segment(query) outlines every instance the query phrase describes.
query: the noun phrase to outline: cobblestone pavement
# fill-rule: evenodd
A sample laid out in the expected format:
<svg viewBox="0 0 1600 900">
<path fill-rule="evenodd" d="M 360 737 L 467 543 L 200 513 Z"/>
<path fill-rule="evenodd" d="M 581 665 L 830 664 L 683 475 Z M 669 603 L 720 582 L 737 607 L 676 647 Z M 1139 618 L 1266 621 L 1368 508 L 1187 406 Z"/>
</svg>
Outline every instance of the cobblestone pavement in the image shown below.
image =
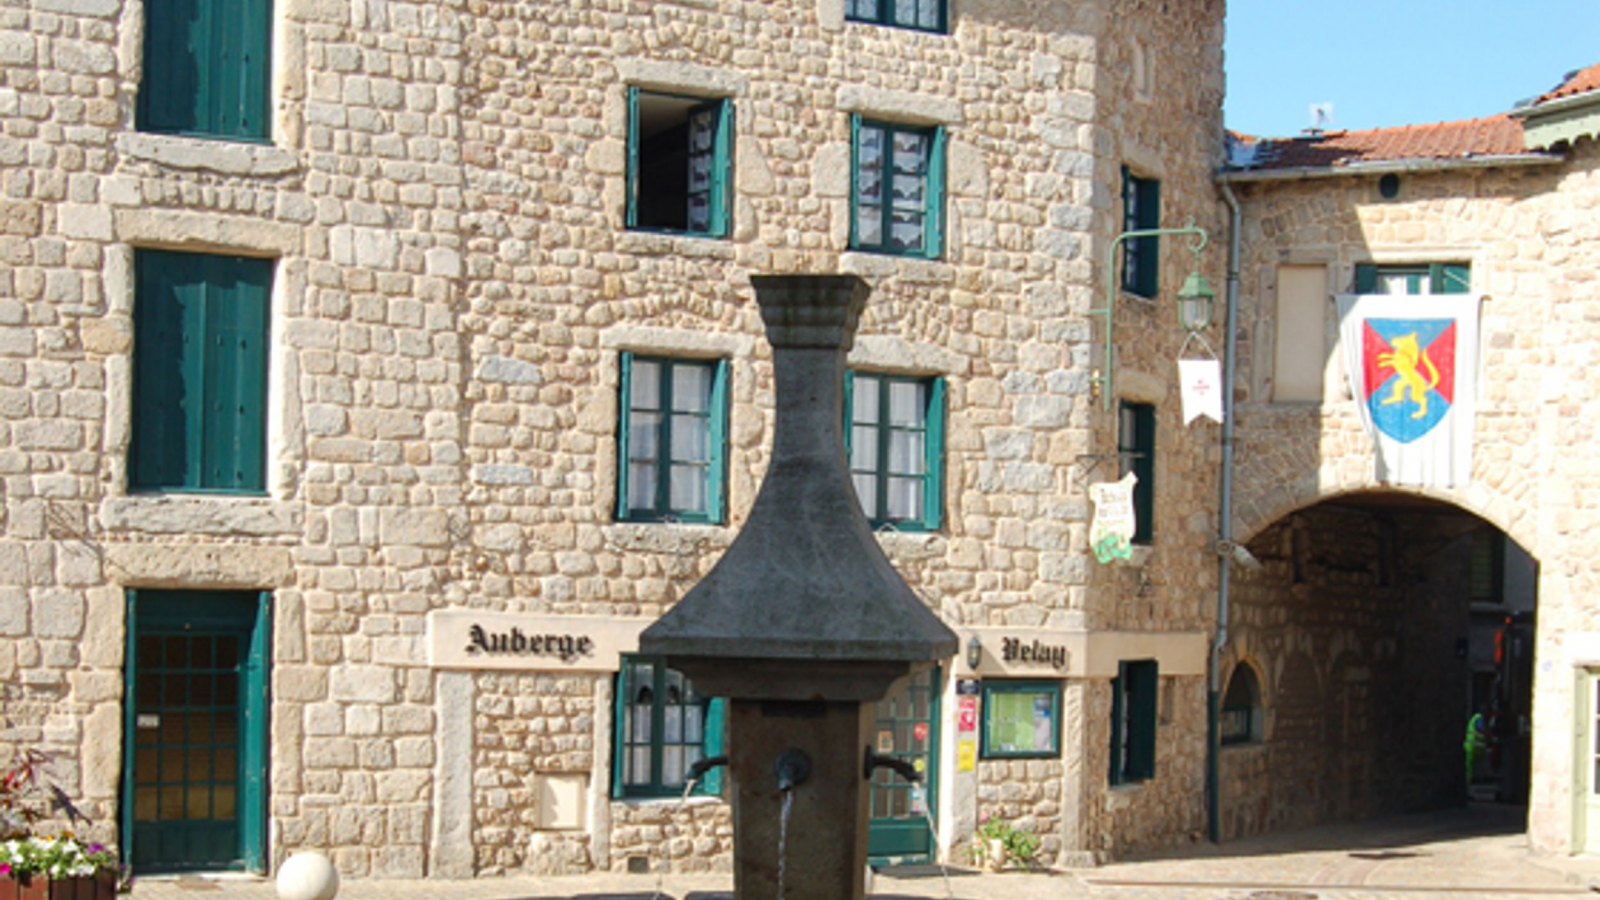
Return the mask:
<svg viewBox="0 0 1600 900">
<path fill-rule="evenodd" d="M 1174 853 L 1095 868 L 1036 873 L 981 874 L 952 867 L 946 880 L 935 866 L 887 870 L 876 875 L 871 896 L 885 900 L 1078 900 L 1492 900 L 1593 897 L 1592 884 L 1600 884 L 1600 860 L 1538 858 L 1528 853 L 1517 810 L 1482 806 L 1461 810 L 1295 832 L 1215 847 L 1203 844 Z M 338 900 L 657 900 L 721 900 L 732 895 L 730 876 L 602 874 L 565 878 L 486 878 L 469 881 L 352 880 L 344 884 Z M 147 878 L 137 882 L 131 900 L 270 900 L 276 896 L 270 880 L 245 878 Z"/>
</svg>

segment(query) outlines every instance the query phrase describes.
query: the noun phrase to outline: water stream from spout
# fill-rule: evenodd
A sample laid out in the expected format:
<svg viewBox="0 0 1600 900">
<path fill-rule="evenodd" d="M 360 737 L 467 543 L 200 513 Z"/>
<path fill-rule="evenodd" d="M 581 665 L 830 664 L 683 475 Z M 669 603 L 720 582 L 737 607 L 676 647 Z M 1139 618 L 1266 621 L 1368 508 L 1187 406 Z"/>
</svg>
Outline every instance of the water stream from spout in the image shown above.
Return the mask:
<svg viewBox="0 0 1600 900">
<path fill-rule="evenodd" d="M 793 789 L 783 790 L 783 796 L 780 817 L 780 826 L 778 846 L 778 868 L 776 900 L 784 900 L 787 862 L 786 851 L 787 833 L 793 804 L 794 794 Z"/>
<path fill-rule="evenodd" d="M 948 900 L 955 900 L 953 889 L 949 874 L 948 867 L 943 861 L 938 837 L 938 832 L 926 791 L 921 784 L 913 784 L 910 789 L 914 806 L 921 809 L 924 817 L 928 824 L 933 842 L 933 851 L 934 861 L 937 865 L 942 876 Z"/>
<path fill-rule="evenodd" d="M 667 866 L 668 838 L 664 828 L 663 838 L 657 861 L 655 886 L 652 900 L 662 900 L 664 893 L 664 873 Z M 697 784 L 697 779 L 692 778 L 687 781 L 674 817 L 687 811 L 689 800 Z"/>
</svg>

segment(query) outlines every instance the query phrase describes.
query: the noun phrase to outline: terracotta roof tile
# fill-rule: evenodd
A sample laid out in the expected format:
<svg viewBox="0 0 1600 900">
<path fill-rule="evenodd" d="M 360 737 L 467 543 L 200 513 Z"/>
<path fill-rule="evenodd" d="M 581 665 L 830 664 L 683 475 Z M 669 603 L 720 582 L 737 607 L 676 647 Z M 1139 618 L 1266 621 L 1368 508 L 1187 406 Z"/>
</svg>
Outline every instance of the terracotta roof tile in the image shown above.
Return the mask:
<svg viewBox="0 0 1600 900">
<path fill-rule="evenodd" d="M 1249 146 L 1250 138 L 1238 137 L 1247 144 L 1234 158 L 1236 166 L 1254 169 L 1309 168 L 1337 167 L 1365 162 L 1432 159 L 1444 160 L 1517 154 L 1524 152 L 1522 124 L 1504 113 L 1486 118 L 1358 131 L 1338 131 L 1294 138 L 1262 139 Z"/>
<path fill-rule="evenodd" d="M 1553 90 L 1541 96 L 1535 101 L 1536 105 L 1552 100 L 1600 89 L 1600 62 L 1587 68 L 1580 70 L 1569 77 L 1564 83 Z"/>
</svg>

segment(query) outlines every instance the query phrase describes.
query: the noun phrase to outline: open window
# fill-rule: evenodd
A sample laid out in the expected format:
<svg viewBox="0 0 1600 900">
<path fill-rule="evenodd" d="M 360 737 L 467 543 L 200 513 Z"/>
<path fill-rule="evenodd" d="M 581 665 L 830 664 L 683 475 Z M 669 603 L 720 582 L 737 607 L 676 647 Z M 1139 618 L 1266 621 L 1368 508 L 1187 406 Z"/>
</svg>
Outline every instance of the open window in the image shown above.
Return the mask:
<svg viewBox="0 0 1600 900">
<path fill-rule="evenodd" d="M 1155 472 L 1155 407 L 1149 404 L 1123 403 L 1119 406 L 1118 439 L 1119 477 L 1132 472 L 1137 478 L 1132 497 L 1135 514 L 1135 529 L 1131 542 L 1137 545 L 1149 545 L 1153 538 L 1154 480 Z"/>
<path fill-rule="evenodd" d="M 631 86 L 628 92 L 629 120 L 628 143 L 628 202 L 626 214 L 628 228 L 677 232 L 723 238 L 729 233 L 733 123 L 732 101 L 647 92 Z"/>
<path fill-rule="evenodd" d="M 1111 785 L 1133 784 L 1154 778 L 1157 729 L 1159 670 L 1156 660 L 1119 661 L 1118 675 L 1112 682 L 1113 705 L 1112 710 L 1109 781 Z"/>
</svg>

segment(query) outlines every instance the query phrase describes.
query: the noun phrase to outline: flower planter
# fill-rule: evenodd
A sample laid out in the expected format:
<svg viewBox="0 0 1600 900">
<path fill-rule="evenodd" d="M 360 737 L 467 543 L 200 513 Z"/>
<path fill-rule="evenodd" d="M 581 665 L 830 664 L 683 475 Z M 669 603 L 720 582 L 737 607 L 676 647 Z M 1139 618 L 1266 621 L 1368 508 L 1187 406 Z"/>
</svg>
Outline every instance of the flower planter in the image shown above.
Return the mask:
<svg viewBox="0 0 1600 900">
<path fill-rule="evenodd" d="M 41 876 L 0 876 L 0 900 L 115 900 L 117 889 L 117 873 L 112 870 L 104 870 L 94 875 L 53 879 Z"/>
</svg>

